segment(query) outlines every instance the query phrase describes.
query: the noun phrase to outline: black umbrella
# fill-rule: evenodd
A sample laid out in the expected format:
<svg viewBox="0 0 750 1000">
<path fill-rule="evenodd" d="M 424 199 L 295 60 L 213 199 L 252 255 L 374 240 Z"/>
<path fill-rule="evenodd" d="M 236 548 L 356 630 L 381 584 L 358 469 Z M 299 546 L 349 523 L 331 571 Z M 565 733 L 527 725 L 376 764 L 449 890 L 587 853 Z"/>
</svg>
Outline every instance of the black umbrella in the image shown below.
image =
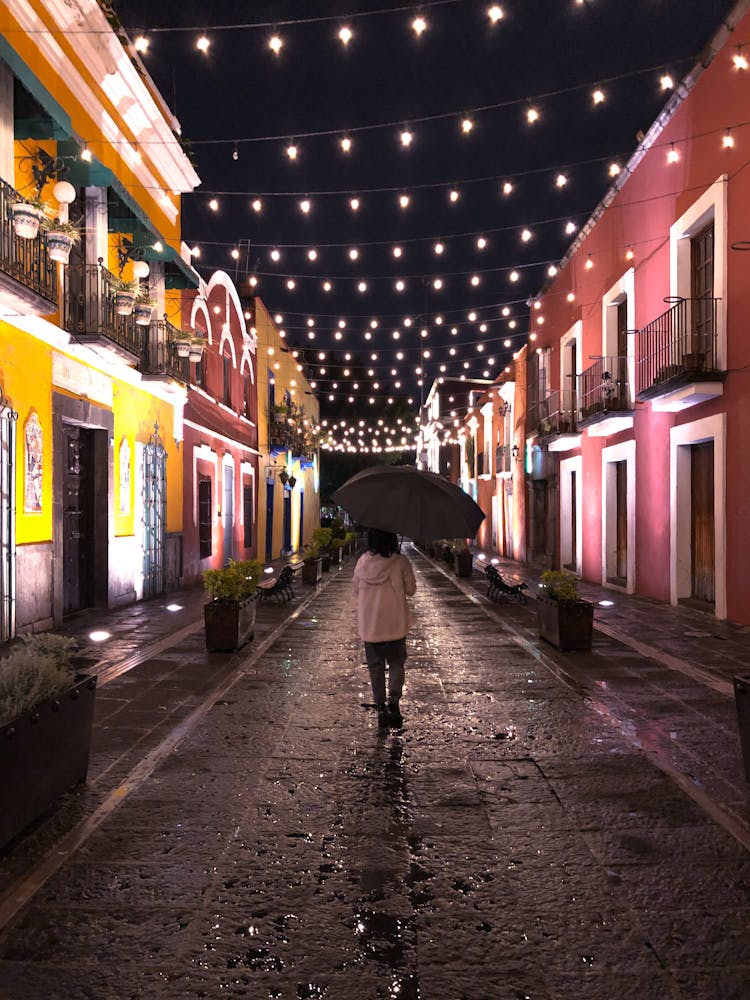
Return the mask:
<svg viewBox="0 0 750 1000">
<path fill-rule="evenodd" d="M 485 515 L 472 498 L 457 486 L 437 475 L 411 467 L 391 466 L 378 466 L 363 470 L 352 477 L 334 493 L 332 499 L 347 510 L 351 517 L 360 524 L 393 532 L 418 540 L 427 540 L 446 537 L 474 537 Z"/>
</svg>

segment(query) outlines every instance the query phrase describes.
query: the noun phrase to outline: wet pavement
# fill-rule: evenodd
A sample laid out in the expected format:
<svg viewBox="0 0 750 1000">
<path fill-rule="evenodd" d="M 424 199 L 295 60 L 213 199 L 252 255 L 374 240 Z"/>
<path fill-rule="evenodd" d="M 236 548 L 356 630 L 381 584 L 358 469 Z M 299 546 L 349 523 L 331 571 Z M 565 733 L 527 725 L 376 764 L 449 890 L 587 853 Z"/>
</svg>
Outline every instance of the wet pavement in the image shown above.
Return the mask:
<svg viewBox="0 0 750 1000">
<path fill-rule="evenodd" d="M 255 640 L 238 654 L 206 654 L 199 618 L 204 596 L 199 589 L 116 612 L 90 612 L 69 624 L 83 637 L 102 623 L 114 634 L 104 649 L 89 783 L 0 856 L 0 999 L 229 997 L 346 1000 L 574 1000 L 746 997 L 750 980 L 750 797 L 742 776 L 733 699 L 710 682 L 726 680 L 724 668 L 693 649 L 663 647 L 661 660 L 612 636 L 616 628 L 658 653 L 661 634 L 682 635 L 683 613 L 692 630 L 709 631 L 701 616 L 630 600 L 607 610 L 590 654 L 561 654 L 536 638 L 533 603 L 487 602 L 480 574 L 464 583 L 411 549 L 418 581 L 401 731 L 378 731 L 350 602 L 351 560 L 315 590 L 298 585 L 294 603 L 260 606 Z M 713 622 L 710 634 L 730 633 L 723 656 L 743 658 L 741 635 Z"/>
</svg>

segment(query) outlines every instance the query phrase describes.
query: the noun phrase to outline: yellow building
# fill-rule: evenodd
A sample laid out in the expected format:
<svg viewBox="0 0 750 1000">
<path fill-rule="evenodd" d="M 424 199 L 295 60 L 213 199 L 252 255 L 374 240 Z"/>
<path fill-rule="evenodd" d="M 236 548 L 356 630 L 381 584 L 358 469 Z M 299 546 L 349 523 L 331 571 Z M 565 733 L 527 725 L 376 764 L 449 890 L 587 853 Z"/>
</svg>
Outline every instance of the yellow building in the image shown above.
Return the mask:
<svg viewBox="0 0 750 1000">
<path fill-rule="evenodd" d="M 64 615 L 88 606 L 112 606 L 161 591 L 181 576 L 182 466 L 180 447 L 187 368 L 171 345 L 180 314 L 182 289 L 199 283 L 180 238 L 180 193 L 192 191 L 200 181 L 178 141 L 179 127 L 126 36 L 112 29 L 96 0 L 3 0 L 0 45 L 0 640 L 20 631 L 59 625 Z M 135 283 L 143 301 L 136 311 L 126 283 Z M 65 253 L 71 222 L 81 237 Z"/>
<path fill-rule="evenodd" d="M 258 446 L 261 466 L 258 511 L 258 556 L 269 560 L 301 551 L 320 521 L 319 470 L 318 445 L 319 405 L 293 351 L 288 347 L 260 298 L 254 298 L 254 326 L 257 340 L 258 400 Z"/>
</svg>

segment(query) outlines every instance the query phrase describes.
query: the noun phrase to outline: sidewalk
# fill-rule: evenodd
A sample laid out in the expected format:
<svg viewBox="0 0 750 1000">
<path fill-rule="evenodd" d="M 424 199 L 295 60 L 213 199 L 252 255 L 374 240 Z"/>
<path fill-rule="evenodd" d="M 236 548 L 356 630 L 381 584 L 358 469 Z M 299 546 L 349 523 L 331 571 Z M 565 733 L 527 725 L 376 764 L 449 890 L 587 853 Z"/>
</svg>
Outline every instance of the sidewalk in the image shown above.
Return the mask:
<svg viewBox="0 0 750 1000">
<path fill-rule="evenodd" d="M 238 655 L 206 654 L 199 627 L 107 683 L 100 691 L 91 786 L 63 806 L 50 823 L 64 834 L 75 820 L 85 821 L 77 842 L 55 852 L 45 879 L 38 872 L 45 837 L 28 837 L 0 860 L 11 898 L 26 873 L 28 901 L 0 934 L 0 999 L 5 1000 L 225 997 L 344 1000 L 629 1000 L 739 1000 L 746 995 L 750 950 L 750 856 L 640 745 L 642 732 L 679 732 L 683 707 L 694 701 L 696 746 L 727 751 L 729 737 L 710 717 L 707 701 L 733 709 L 730 698 L 599 633 L 592 655 L 558 654 L 534 641 L 533 605 L 489 605 L 477 572 L 465 594 L 440 568 L 410 549 L 418 579 L 402 732 L 379 733 L 373 713 L 359 707 L 371 700 L 349 599 L 352 559 L 316 590 L 301 587 L 293 604 L 262 607 L 264 633 Z M 169 622 L 159 601 L 140 606 L 141 628 L 157 644 Z M 97 624 L 120 622 L 122 651 L 132 656 L 137 631 L 115 613 L 100 613 Z M 650 686 L 632 729 L 616 706 L 643 693 Z"/>
</svg>

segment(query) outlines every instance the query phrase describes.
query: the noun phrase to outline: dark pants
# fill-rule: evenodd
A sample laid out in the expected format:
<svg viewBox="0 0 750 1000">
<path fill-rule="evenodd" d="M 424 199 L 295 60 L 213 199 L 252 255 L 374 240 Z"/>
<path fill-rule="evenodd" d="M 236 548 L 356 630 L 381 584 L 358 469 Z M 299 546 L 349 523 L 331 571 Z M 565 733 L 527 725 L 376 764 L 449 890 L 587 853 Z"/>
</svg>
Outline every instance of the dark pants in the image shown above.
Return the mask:
<svg viewBox="0 0 750 1000">
<path fill-rule="evenodd" d="M 365 642 L 364 646 L 374 699 L 377 704 L 382 704 L 386 702 L 386 690 L 385 675 L 386 663 L 388 667 L 388 701 L 397 705 L 401 697 L 404 680 L 404 666 L 407 655 L 405 638 L 397 640 L 382 642 Z"/>
</svg>

